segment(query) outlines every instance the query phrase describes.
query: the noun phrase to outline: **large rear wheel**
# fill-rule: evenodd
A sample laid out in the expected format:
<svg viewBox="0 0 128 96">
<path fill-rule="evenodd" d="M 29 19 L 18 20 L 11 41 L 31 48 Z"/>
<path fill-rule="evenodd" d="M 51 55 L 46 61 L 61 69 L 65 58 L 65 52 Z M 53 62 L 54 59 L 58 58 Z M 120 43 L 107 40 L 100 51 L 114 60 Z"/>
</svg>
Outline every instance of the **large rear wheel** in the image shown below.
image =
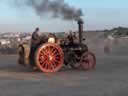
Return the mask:
<svg viewBox="0 0 128 96">
<path fill-rule="evenodd" d="M 48 44 L 44 44 L 40 47 L 38 49 L 36 53 L 36 60 L 35 60 L 37 65 L 41 71 L 45 72 L 46 73 L 50 73 L 59 71 L 62 67 L 64 59 L 64 56 L 63 51 L 60 47 L 59 45 L 51 43 L 46 43 Z"/>
</svg>

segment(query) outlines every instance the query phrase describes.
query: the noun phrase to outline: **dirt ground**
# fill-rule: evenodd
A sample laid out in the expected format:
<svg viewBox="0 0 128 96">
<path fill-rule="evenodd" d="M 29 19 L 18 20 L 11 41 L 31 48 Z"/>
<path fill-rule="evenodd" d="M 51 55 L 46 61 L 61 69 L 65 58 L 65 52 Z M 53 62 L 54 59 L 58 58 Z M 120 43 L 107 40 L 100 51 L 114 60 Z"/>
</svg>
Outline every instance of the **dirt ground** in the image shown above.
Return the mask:
<svg viewBox="0 0 128 96">
<path fill-rule="evenodd" d="M 18 56 L 16 55 L 0 55 L 0 96 L 128 96 L 128 56 L 126 55 L 120 54 L 122 55 L 108 54 L 110 55 L 103 54 L 103 47 L 101 43 L 103 43 L 101 39 L 96 39 L 96 37 L 93 38 L 93 39 L 89 41 L 89 39 L 87 42 L 90 49 L 92 51 L 96 54 L 97 60 L 97 64 L 95 69 L 93 70 L 87 71 L 79 70 L 75 70 L 67 68 L 64 69 L 59 72 L 51 74 L 47 74 L 40 72 L 35 72 L 30 68 L 25 68 L 17 64 L 17 60 Z M 90 45 L 89 42 L 93 42 Z"/>
</svg>

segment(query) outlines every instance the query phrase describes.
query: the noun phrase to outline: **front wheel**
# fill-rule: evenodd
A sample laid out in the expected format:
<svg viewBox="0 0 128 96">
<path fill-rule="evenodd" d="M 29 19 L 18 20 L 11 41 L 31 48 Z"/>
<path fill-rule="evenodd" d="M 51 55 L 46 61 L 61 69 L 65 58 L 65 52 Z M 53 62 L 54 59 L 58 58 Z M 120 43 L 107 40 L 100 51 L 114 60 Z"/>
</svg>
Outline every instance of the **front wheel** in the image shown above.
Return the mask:
<svg viewBox="0 0 128 96">
<path fill-rule="evenodd" d="M 41 46 L 37 49 L 36 55 L 36 59 L 35 61 L 40 70 L 46 73 L 51 73 L 59 71 L 62 67 L 64 59 L 64 56 L 63 51 L 59 45 L 51 43 L 46 43 L 48 44 L 45 44 Z"/>
<path fill-rule="evenodd" d="M 94 68 L 95 68 L 96 64 L 96 59 L 95 55 L 91 52 L 85 52 L 82 56 L 80 61 L 80 65 L 82 68 L 82 69 L 86 70 L 90 70 Z"/>
</svg>

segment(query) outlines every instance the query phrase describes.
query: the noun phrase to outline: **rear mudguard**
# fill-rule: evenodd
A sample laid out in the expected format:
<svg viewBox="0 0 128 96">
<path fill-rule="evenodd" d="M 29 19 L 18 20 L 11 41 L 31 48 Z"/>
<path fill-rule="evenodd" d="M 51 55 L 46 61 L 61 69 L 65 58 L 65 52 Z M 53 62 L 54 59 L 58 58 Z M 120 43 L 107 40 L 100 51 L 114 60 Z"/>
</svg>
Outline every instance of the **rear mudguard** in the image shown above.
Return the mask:
<svg viewBox="0 0 128 96">
<path fill-rule="evenodd" d="M 29 65 L 29 58 L 30 50 L 30 46 L 29 45 L 21 44 L 20 46 L 19 44 L 18 51 L 19 56 L 18 63 L 24 66 Z"/>
</svg>

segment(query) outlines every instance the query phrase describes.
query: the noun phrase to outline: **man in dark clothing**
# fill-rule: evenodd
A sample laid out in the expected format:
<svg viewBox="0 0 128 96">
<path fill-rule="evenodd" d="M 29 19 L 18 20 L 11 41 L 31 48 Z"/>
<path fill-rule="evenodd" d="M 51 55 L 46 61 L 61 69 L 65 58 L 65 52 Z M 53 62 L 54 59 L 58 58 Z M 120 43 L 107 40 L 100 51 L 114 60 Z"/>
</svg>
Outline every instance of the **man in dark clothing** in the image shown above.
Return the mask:
<svg viewBox="0 0 128 96">
<path fill-rule="evenodd" d="M 34 55 L 35 57 L 35 52 L 37 48 L 40 43 L 40 37 L 39 32 L 39 28 L 36 28 L 34 32 L 32 34 L 31 43 L 30 56 L 30 64 L 33 66 L 35 66 Z"/>
<path fill-rule="evenodd" d="M 70 31 L 70 32 L 67 38 L 68 38 L 69 45 L 73 45 L 74 43 L 74 39 L 72 33 L 72 31 Z"/>
<path fill-rule="evenodd" d="M 36 46 L 40 43 L 40 39 L 39 28 L 36 28 L 34 32 L 32 34 L 32 39 L 31 44 L 32 46 Z"/>
</svg>

